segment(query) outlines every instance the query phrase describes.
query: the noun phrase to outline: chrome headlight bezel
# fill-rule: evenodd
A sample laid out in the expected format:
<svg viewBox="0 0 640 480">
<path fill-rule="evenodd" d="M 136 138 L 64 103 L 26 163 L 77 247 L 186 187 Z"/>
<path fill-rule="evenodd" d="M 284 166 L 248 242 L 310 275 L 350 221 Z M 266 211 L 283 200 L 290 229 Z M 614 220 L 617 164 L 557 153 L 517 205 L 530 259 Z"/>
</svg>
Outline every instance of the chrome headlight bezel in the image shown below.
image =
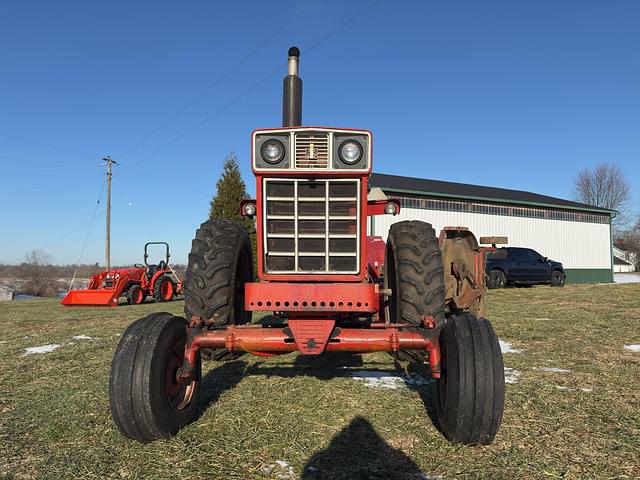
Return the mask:
<svg viewBox="0 0 640 480">
<path fill-rule="evenodd" d="M 282 141 L 276 138 L 272 138 L 267 140 L 261 145 L 260 150 L 260 155 L 262 159 L 270 165 L 276 165 L 280 163 L 284 158 L 286 153 L 286 149 Z M 271 158 L 264 151 L 271 146 L 274 146 L 280 149 L 280 153 L 277 157 Z"/>
<path fill-rule="evenodd" d="M 363 155 L 363 148 L 360 142 L 356 140 L 350 139 L 341 143 L 338 149 L 338 154 L 341 161 L 345 164 L 349 166 L 353 166 L 359 162 Z M 355 157 L 349 158 L 348 153 L 345 149 L 351 146 L 357 148 L 357 154 Z"/>
</svg>

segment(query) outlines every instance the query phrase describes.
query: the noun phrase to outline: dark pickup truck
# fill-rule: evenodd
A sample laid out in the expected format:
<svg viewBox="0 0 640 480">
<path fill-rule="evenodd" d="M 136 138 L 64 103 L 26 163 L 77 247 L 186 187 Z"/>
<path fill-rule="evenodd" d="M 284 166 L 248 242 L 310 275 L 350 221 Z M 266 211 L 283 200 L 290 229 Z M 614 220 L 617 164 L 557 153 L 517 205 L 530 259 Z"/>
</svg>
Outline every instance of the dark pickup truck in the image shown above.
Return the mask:
<svg viewBox="0 0 640 480">
<path fill-rule="evenodd" d="M 487 277 L 487 284 L 489 288 L 503 288 L 508 284 L 523 285 L 546 284 L 559 287 L 564 286 L 565 280 L 565 275 L 562 264 L 542 256 L 534 250 L 526 248 L 505 247 L 498 249 L 494 252 L 487 255 L 485 270 Z"/>
</svg>

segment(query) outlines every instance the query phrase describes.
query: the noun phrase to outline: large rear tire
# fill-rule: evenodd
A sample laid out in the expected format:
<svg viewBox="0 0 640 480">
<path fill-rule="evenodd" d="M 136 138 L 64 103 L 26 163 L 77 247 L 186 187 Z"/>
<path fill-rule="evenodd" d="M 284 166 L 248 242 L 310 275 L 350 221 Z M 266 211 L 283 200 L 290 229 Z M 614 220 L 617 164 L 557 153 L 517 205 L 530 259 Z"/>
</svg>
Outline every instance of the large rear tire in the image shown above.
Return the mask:
<svg viewBox="0 0 640 480">
<path fill-rule="evenodd" d="M 204 322 L 209 329 L 225 328 L 230 325 L 239 325 L 251 322 L 251 311 L 244 311 L 244 285 L 253 280 L 253 264 L 251 244 L 246 228 L 240 223 L 224 220 L 210 220 L 201 225 L 196 234 L 189 257 L 185 283 L 185 313 L 188 321 L 196 317 Z M 235 358 L 232 353 L 224 349 L 215 350 L 207 356 L 217 360 Z"/>
<path fill-rule="evenodd" d="M 441 252 L 435 232 L 431 224 L 419 221 L 404 221 L 392 224 L 387 239 L 384 270 L 385 288 L 392 291 L 384 313 L 393 323 L 409 323 L 423 329 L 423 318 L 431 316 L 435 322 L 435 329 L 442 328 L 445 320 L 445 290 Z M 429 357 L 427 351 L 407 350 L 400 353 L 400 358 L 422 362 Z"/>
<path fill-rule="evenodd" d="M 459 443 L 487 445 L 493 441 L 501 423 L 504 404 L 504 370 L 502 356 L 498 340 L 489 321 L 483 318 L 477 319 L 469 313 L 462 313 L 448 318 L 440 337 L 441 359 L 441 376 L 438 382 L 438 420 L 440 428 L 448 440 Z"/>
<path fill-rule="evenodd" d="M 163 312 L 151 314 L 132 323 L 123 334 L 115 352 L 112 363 L 109 386 L 109 393 L 112 417 L 119 430 L 127 437 L 144 443 L 174 435 L 185 425 L 196 419 L 201 375 L 200 358 L 198 354 L 196 367 L 193 380 L 188 383 L 178 383 L 176 377 L 177 370 L 182 366 L 186 339 L 186 323 L 184 319 Z"/>
</svg>

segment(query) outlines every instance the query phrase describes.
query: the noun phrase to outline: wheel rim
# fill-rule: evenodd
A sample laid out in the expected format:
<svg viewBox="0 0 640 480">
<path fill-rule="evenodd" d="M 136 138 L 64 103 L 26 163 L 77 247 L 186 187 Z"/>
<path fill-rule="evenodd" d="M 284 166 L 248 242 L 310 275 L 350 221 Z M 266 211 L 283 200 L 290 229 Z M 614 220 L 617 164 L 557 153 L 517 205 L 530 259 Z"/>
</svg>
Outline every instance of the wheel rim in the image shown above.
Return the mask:
<svg viewBox="0 0 640 480">
<path fill-rule="evenodd" d="M 134 295 L 134 302 L 135 304 L 139 304 L 142 303 L 143 299 L 143 293 L 141 289 L 137 289 Z"/>
<path fill-rule="evenodd" d="M 173 296 L 173 285 L 171 281 L 167 280 L 162 282 L 160 290 L 161 290 L 161 295 L 162 299 L 166 301 L 170 300 Z"/>
<path fill-rule="evenodd" d="M 196 385 L 196 380 L 186 383 L 178 382 L 177 377 L 178 369 L 182 367 L 183 363 L 185 342 L 177 342 L 174 346 L 170 354 L 165 370 L 165 389 L 167 400 L 171 408 L 179 411 L 187 407 L 191 402 Z"/>
</svg>

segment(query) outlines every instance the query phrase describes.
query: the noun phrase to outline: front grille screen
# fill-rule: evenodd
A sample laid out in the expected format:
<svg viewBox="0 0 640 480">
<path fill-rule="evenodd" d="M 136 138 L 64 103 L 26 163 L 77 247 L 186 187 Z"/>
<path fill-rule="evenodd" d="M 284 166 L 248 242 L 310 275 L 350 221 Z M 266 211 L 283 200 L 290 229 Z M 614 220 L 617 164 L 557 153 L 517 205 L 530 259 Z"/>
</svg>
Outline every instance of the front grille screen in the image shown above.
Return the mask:
<svg viewBox="0 0 640 480">
<path fill-rule="evenodd" d="M 296 133 L 294 138 L 295 144 L 295 167 L 299 169 L 309 169 L 318 168 L 325 169 L 329 167 L 329 135 L 325 132 L 306 132 L 302 133 Z"/>
<path fill-rule="evenodd" d="M 283 273 L 354 274 L 359 272 L 359 242 L 360 201 L 359 180 L 278 180 L 264 179 L 264 230 L 265 272 L 270 273 Z"/>
</svg>

